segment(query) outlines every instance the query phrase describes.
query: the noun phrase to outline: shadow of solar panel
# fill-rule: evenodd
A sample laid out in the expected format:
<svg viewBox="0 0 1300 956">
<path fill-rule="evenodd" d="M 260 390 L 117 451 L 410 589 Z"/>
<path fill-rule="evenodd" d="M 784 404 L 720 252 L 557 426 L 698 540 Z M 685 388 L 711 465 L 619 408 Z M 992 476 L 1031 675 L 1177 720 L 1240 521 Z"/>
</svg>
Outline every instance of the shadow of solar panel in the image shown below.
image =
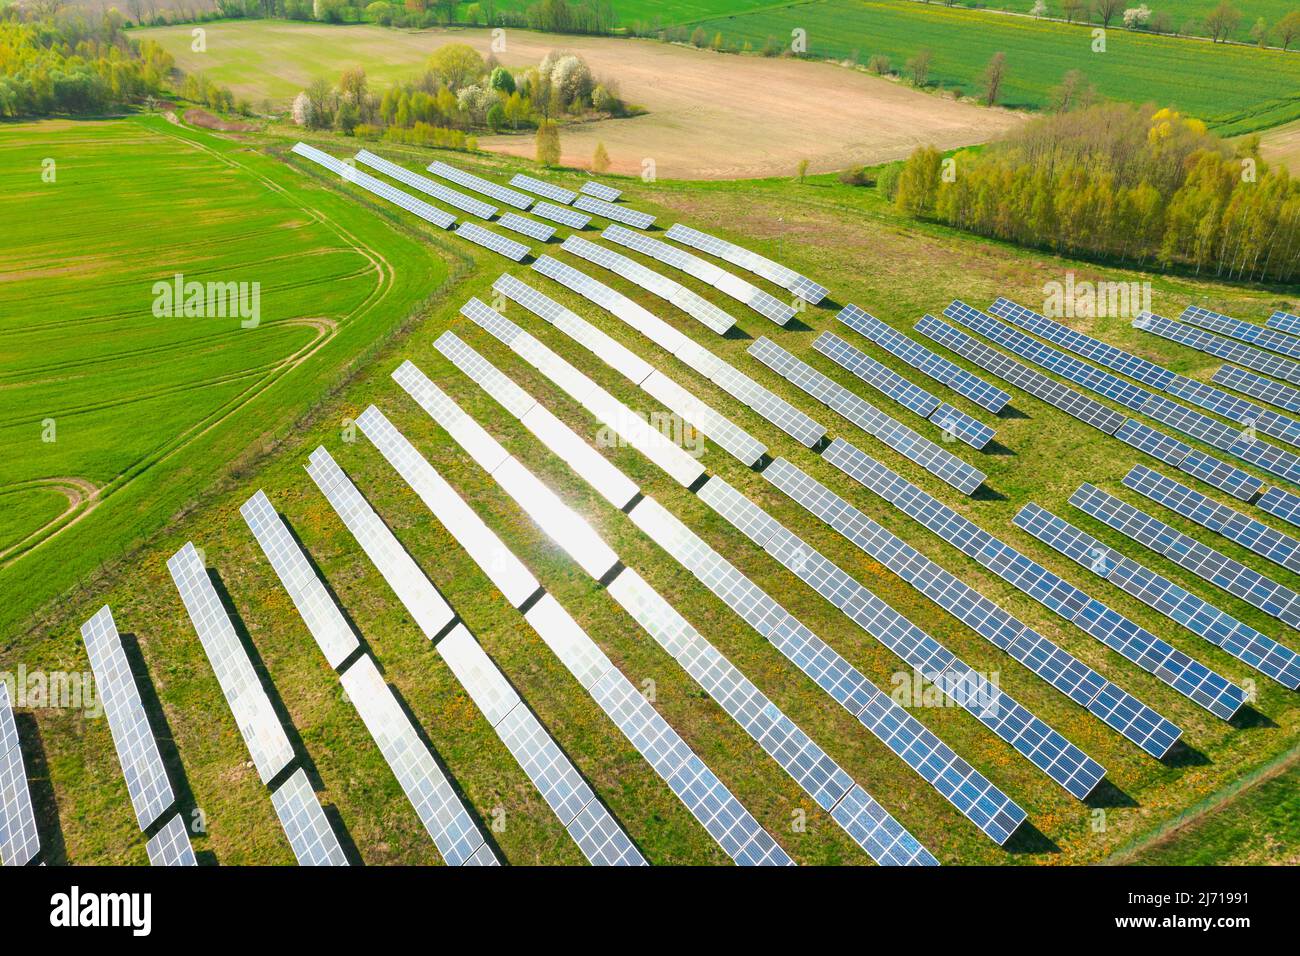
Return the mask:
<svg viewBox="0 0 1300 956">
<path fill-rule="evenodd" d="M 1106 579 L 1210 642 L 1291 689 L 1300 686 L 1300 658 L 1291 650 L 1238 621 L 1219 609 L 1127 557 L 1104 546 L 1099 541 L 1036 505 L 1031 504 L 1022 509 L 1013 520 L 1017 525 L 1099 576 Z"/>
<path fill-rule="evenodd" d="M 412 172 L 397 164 L 384 159 L 366 150 L 360 150 L 355 157 L 356 161 L 366 165 L 424 193 L 480 218 L 489 219 L 497 213 L 497 207 L 450 189 L 432 180 Z"/>
<path fill-rule="evenodd" d="M 336 835 L 331 827 L 303 769 L 299 768 L 271 796 L 272 803 L 299 865 L 308 866 L 347 866 L 348 862 Z"/>
<path fill-rule="evenodd" d="M 501 216 L 496 222 L 502 227 L 543 242 L 549 241 L 555 235 L 555 227 L 543 224 L 514 213 L 508 213 Z"/>
<path fill-rule="evenodd" d="M 176 814 L 169 821 L 145 846 L 151 866 L 197 866 L 197 860 L 190 842 L 183 818 L 180 814 Z"/>
<path fill-rule="evenodd" d="M 742 247 L 678 223 L 669 228 L 665 234 L 668 238 L 696 248 L 741 267 L 786 289 L 810 304 L 819 304 L 829 292 L 826 288 L 784 266 Z"/>
<path fill-rule="evenodd" d="M 497 861 L 469 811 L 414 728 L 369 656 L 363 655 L 342 674 L 340 679 L 347 697 L 351 701 L 447 865 L 457 866 L 469 863 L 494 865 Z"/>
<path fill-rule="evenodd" d="M 593 180 L 586 180 L 580 188 L 582 194 L 589 195 L 608 202 L 613 202 L 619 199 L 622 191 Z"/>
<path fill-rule="evenodd" d="M 525 190 L 566 205 L 570 204 L 576 198 L 577 193 L 538 179 L 521 174 L 515 174 L 510 181 L 510 185 L 521 190 Z"/>
<path fill-rule="evenodd" d="M 337 174 L 346 181 L 354 184 L 441 228 L 448 228 L 456 221 L 454 216 L 428 203 L 414 197 L 346 163 L 303 143 L 297 143 L 291 151 Z"/>
<path fill-rule="evenodd" d="M 40 845 L 23 758 L 7 682 L 0 680 L 0 866 L 24 866 L 37 855 Z"/>
<path fill-rule="evenodd" d="M 294 757 L 293 749 L 226 611 L 212 584 L 205 567 L 192 543 L 187 542 L 166 564 L 220 687 L 263 783 L 269 783 Z"/>
<path fill-rule="evenodd" d="M 150 827 L 174 801 L 175 797 L 110 610 L 107 604 L 81 626 L 81 632 L 131 801 L 141 831 Z"/>
<path fill-rule="evenodd" d="M 497 234 L 473 223 L 462 221 L 454 231 L 456 235 L 517 262 L 521 261 L 531 253 L 529 247 L 516 241 Z"/>
<path fill-rule="evenodd" d="M 533 201 L 531 197 L 474 175 L 467 173 L 440 161 L 436 161 L 428 165 L 427 170 L 442 178 L 521 210 L 526 210 Z"/>
<path fill-rule="evenodd" d="M 654 224 L 656 217 L 646 213 L 587 195 L 583 195 L 574 200 L 573 207 L 595 215 L 639 229 L 648 229 Z"/>
</svg>

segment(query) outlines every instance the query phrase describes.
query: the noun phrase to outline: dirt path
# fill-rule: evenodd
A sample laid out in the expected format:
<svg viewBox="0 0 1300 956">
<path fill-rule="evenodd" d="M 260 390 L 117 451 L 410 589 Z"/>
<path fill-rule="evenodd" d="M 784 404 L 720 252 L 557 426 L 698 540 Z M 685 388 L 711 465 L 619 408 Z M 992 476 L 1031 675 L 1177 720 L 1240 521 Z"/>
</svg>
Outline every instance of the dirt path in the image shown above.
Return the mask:
<svg viewBox="0 0 1300 956">
<path fill-rule="evenodd" d="M 0 565 L 8 564 L 13 557 L 33 546 L 33 542 L 42 543 L 45 536 L 51 536 L 52 529 L 62 530 L 77 523 L 96 508 L 100 501 L 100 488 L 89 480 L 73 476 L 61 476 L 41 479 L 27 483 L 24 487 L 51 487 L 64 494 L 68 501 L 68 507 L 56 517 L 0 553 Z"/>
</svg>

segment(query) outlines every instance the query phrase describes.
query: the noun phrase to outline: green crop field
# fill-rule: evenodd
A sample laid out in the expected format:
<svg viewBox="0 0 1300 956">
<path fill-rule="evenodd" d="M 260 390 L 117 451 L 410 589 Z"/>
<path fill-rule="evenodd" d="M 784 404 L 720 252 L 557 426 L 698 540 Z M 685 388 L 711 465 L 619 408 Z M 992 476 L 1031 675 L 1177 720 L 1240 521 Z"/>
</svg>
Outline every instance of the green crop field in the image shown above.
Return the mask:
<svg viewBox="0 0 1300 956">
<path fill-rule="evenodd" d="M 5 221 L 0 292 L 0 386 L 5 393 L 0 435 L 11 452 L 0 463 L 0 586 L 8 596 L 0 611 L 0 629 L 7 633 L 43 604 L 139 543 L 184 504 L 206 491 L 259 436 L 309 409 L 364 347 L 391 332 L 446 267 L 425 245 L 406 238 L 373 244 L 382 225 L 343 201 L 310 202 L 282 164 L 235 140 L 214 138 L 150 117 L 126 121 L 19 124 L 0 128 L 0 205 Z M 245 282 L 250 316 L 254 283 L 258 283 L 258 325 L 246 328 L 231 307 L 226 318 L 154 315 L 155 282 L 173 283 L 177 273 L 192 281 Z"/>
<path fill-rule="evenodd" d="M 318 209 L 390 263 L 404 291 L 357 318 L 339 317 L 354 377 L 320 359 L 265 389 L 225 444 L 195 445 L 183 459 L 184 494 L 159 479 L 128 513 L 105 506 L 30 557 L 69 541 L 108 566 L 97 580 L 48 609 L 31 630 L 6 628 L 0 670 L 86 671 L 77 626 L 105 602 L 136 646 L 182 781 L 182 805 L 205 821 L 194 844 L 208 862 L 291 863 L 279 824 L 163 563 L 187 539 L 203 549 L 294 728 L 322 795 L 364 862 L 435 863 L 436 851 L 240 517 L 237 507 L 261 487 L 284 516 L 463 791 L 511 862 L 581 862 L 566 834 L 302 469 L 318 444 L 332 452 L 654 864 L 723 862 L 714 844 L 350 421 L 372 402 L 388 415 L 586 629 L 786 849 L 801 863 L 865 863 L 865 854 L 477 468 L 389 378 L 408 357 L 596 527 L 617 551 L 945 863 L 1080 863 L 1100 860 L 1297 743 L 1300 703 L 1288 692 L 1114 588 L 1097 583 L 1010 524 L 1021 505 L 1033 500 L 1117 544 L 1064 501 L 1083 480 L 1115 492 L 1137 453 L 1023 393 L 997 418 L 946 391 L 943 397 L 997 428 L 996 446 L 957 452 L 989 474 L 986 491 L 967 500 L 871 437 L 844 423 L 744 354 L 753 337 L 767 335 L 845 385 L 856 381 L 810 349 L 817 332 L 838 326 L 830 301 L 781 330 L 695 280 L 673 276 L 738 317 L 738 331 L 721 339 L 633 285 L 549 245 L 547 251 L 620 290 L 888 465 L 1232 680 L 1258 687 L 1253 710 L 1231 725 L 1216 719 L 924 531 L 611 316 L 531 271 L 444 234 L 436 235 L 284 151 L 289 142 L 271 133 L 233 138 L 128 119 L 96 126 L 91 145 L 136 156 L 141 135 L 161 137 L 151 156 L 194 147 L 194 158 L 137 181 L 131 209 L 171 209 L 189 199 L 210 204 L 210 230 L 281 211 L 298 250 L 341 245 L 302 231 Z M 491 300 L 493 279 L 510 270 L 601 328 L 899 535 L 1184 728 L 1186 747 L 1164 762 L 1150 758 L 842 540 L 710 442 L 703 461 L 1066 736 L 1108 769 L 1110 782 L 1087 803 L 1076 802 L 959 708 L 919 706 L 911 712 L 1027 810 L 1033 827 L 997 848 L 822 692 L 437 353 L 431 341 L 450 327 L 592 443 L 599 424 L 520 358 L 456 312 L 471 295 Z M 1294 302 L 1283 292 L 1108 270 L 902 221 L 876 192 L 821 177 L 805 182 L 618 183 L 629 205 L 736 240 L 830 286 L 835 303 L 855 302 L 902 330 L 956 296 L 982 306 L 999 294 L 1041 303 L 1044 283 L 1075 271 L 1080 279 L 1151 280 L 1156 312 L 1175 313 L 1191 301 L 1249 318 Z M 71 709 L 34 709 L 28 749 L 44 760 L 36 801 L 54 862 L 141 863 L 145 857 L 105 722 Z M 602 446 L 602 452 L 879 685 L 890 690 L 901 675 L 898 660 L 630 448 Z M 554 329 L 512 306 L 506 313 L 634 409 L 655 411 L 645 395 Z M 1218 363 L 1110 319 L 1094 326 L 1096 334 L 1204 380 Z M 502 182 L 530 163 L 455 153 L 455 164 Z M 198 188 L 190 178 L 209 155 L 237 162 L 220 192 Z M 325 313 L 326 292 L 306 283 L 277 323 Z M 201 340 L 147 366 L 159 381 L 204 353 Z M 231 276 L 277 261 L 274 226 Z M 59 135 L 86 136 L 79 127 L 42 134 L 20 170 L 44 153 L 59 155 Z M 1269 633 L 1271 618 L 1219 593 L 1223 607 Z M 380 149 L 417 170 L 437 153 Z M 26 323 L 57 323 L 60 309 L 26 308 Z M 859 339 L 854 342 L 914 381 L 917 373 Z M 1208 589 L 1178 568 L 1158 567 L 1197 594 Z M 320 135 L 314 142 L 344 157 L 356 144 Z M 244 213 L 219 226 L 216 195 Z M 234 338 L 244 368 L 269 362 Z M 213 238 L 199 257 L 227 261 L 225 245 Z M 179 246 L 194 239 L 171 218 L 167 234 Z M 556 171 L 546 177 L 576 187 L 582 174 Z M 82 278 L 86 297 L 113 267 Z M 27 489 L 34 510 L 50 511 L 48 497 Z M 180 411 L 149 426 L 177 432 Z M 49 558 L 33 581 L 63 573 Z M 358 302 L 337 290 L 336 315 Z M 175 516 L 159 531 L 149 524 L 155 512 Z M 161 272 L 199 264 L 157 260 Z M 27 352 L 31 364 L 49 365 L 53 355 Z M 140 537 L 140 549 L 123 556 L 122 541 Z M 1249 564 L 1255 560 L 1228 543 L 1222 549 Z M 87 401 L 68 375 L 69 396 Z"/>
<path fill-rule="evenodd" d="M 771 36 L 784 45 L 796 28 L 806 31 L 809 56 L 836 59 L 854 57 L 864 65 L 875 54 L 887 55 L 897 71 L 921 48 L 933 52 L 930 81 L 978 96 L 984 67 L 996 52 L 1005 52 L 1007 67 L 1001 104 L 1010 107 L 1042 108 L 1051 102 L 1050 92 L 1068 70 L 1080 70 L 1103 97 L 1172 106 L 1200 118 L 1225 135 L 1249 132 L 1300 118 L 1300 55 L 1133 33 L 1118 29 L 1107 30 L 1105 52 L 1093 52 L 1089 28 L 976 11 L 912 3 L 907 0 L 813 0 L 807 3 L 703 21 L 707 33 L 721 32 L 728 45 L 738 47 L 748 40 L 758 50 Z"/>
</svg>

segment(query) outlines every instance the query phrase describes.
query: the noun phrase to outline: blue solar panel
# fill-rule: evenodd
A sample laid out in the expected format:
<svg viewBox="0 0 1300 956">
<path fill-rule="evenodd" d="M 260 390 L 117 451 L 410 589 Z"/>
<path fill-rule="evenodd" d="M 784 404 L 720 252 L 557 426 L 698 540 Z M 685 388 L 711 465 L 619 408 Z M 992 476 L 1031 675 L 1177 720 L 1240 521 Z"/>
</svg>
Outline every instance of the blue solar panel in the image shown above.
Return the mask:
<svg viewBox="0 0 1300 956">
<path fill-rule="evenodd" d="M 1178 319 L 1182 321 L 1292 357 L 1300 357 L 1300 339 L 1271 327 L 1263 327 L 1231 318 L 1198 306 L 1189 306 Z"/>
<path fill-rule="evenodd" d="M 1294 334 L 1300 333 L 1300 316 L 1284 312 L 1279 310 L 1274 312 L 1266 322 L 1267 327 Z"/>
<path fill-rule="evenodd" d="M 1300 413 L 1300 390 L 1286 386 L 1254 373 L 1225 364 L 1217 370 L 1213 378 L 1216 383 L 1252 396 L 1284 410 Z"/>
<path fill-rule="evenodd" d="M 1204 452 L 1193 450 L 1187 454 L 1177 466 L 1183 471 L 1242 500 L 1250 501 L 1263 489 L 1263 484 L 1259 479 Z"/>
<path fill-rule="evenodd" d="M 1284 520 L 1293 525 L 1300 526 L 1300 497 L 1279 488 L 1273 487 L 1266 492 L 1254 503 L 1262 510 Z"/>
<path fill-rule="evenodd" d="M 1272 353 L 1219 336 L 1145 311 L 1133 323 L 1134 327 L 1189 347 L 1294 383 L 1300 383 L 1300 364 Z"/>
<path fill-rule="evenodd" d="M 1115 432 L 1115 437 L 1164 462 L 1177 466 L 1192 452 L 1191 447 L 1135 419 L 1130 419 Z"/>
</svg>

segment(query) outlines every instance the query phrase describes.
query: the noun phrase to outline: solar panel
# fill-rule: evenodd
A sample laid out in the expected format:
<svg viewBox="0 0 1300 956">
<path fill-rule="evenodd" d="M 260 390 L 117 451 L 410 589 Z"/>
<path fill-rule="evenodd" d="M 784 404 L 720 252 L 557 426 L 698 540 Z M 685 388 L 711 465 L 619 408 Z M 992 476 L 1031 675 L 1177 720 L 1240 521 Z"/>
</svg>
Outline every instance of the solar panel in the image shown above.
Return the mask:
<svg viewBox="0 0 1300 956">
<path fill-rule="evenodd" d="M 1114 433 L 1114 437 L 1164 462 L 1177 466 L 1192 452 L 1191 447 L 1135 419 L 1129 419 Z"/>
<path fill-rule="evenodd" d="M 1247 345 L 1144 311 L 1133 323 L 1134 327 L 1200 351 L 1296 384 L 1300 383 L 1300 364 L 1272 353 Z"/>
<path fill-rule="evenodd" d="M 555 235 L 555 228 L 520 215 L 513 213 L 508 213 L 501 216 L 497 221 L 499 226 L 543 242 L 549 241 Z"/>
<path fill-rule="evenodd" d="M 463 624 L 459 624 L 436 644 L 438 652 L 561 823 L 568 829 L 581 815 L 586 814 L 577 842 L 591 862 L 599 864 L 606 857 L 632 865 L 646 865 L 645 860 L 556 743 Z M 607 839 L 601 841 L 593 838 L 603 833 Z"/>
<path fill-rule="evenodd" d="M 348 862 L 336 836 L 311 786 L 303 769 L 299 767 L 271 796 L 272 803 L 299 864 L 305 866 L 347 866 Z"/>
<path fill-rule="evenodd" d="M 571 203 L 578 195 L 574 192 L 541 180 L 521 174 L 515 174 L 510 181 L 510 185 L 521 190 L 525 190 L 566 205 Z"/>
<path fill-rule="evenodd" d="M 848 304 L 837 315 L 837 319 L 841 322 L 939 383 L 946 385 L 977 404 L 997 414 L 1011 401 L 1009 394 L 945 359 L 867 313 L 855 305 Z"/>
<path fill-rule="evenodd" d="M 688 338 L 661 319 L 620 293 L 560 261 L 544 255 L 533 262 L 532 268 L 541 274 L 551 278 L 609 312 L 666 350 L 674 353 Z"/>
<path fill-rule="evenodd" d="M 1251 475 L 1198 450 L 1192 450 L 1177 464 L 1181 470 L 1227 492 L 1240 499 L 1248 501 L 1254 498 L 1263 487 L 1263 483 Z"/>
<path fill-rule="evenodd" d="M 828 293 L 827 289 L 790 269 L 749 250 L 713 236 L 675 223 L 666 233 L 667 238 L 683 243 L 735 264 L 784 288 L 811 304 L 819 304 Z"/>
<path fill-rule="evenodd" d="M 106 605 L 80 627 L 82 636 L 137 820 L 142 831 L 151 826 L 174 801 L 175 797 L 110 610 Z"/>
<path fill-rule="evenodd" d="M 39 852 L 40 845 L 23 758 L 7 682 L 0 680 L 0 866 L 24 866 Z"/>
<path fill-rule="evenodd" d="M 1300 526 L 1300 497 L 1279 488 L 1274 487 L 1269 489 L 1255 502 L 1256 506 L 1268 513 L 1280 518 L 1293 525 Z"/>
<path fill-rule="evenodd" d="M 1248 568 L 1086 482 L 1071 496 L 1070 503 L 1132 539 L 1201 577 L 1293 627 L 1300 624 L 1300 594 Z"/>
<path fill-rule="evenodd" d="M 563 249 L 610 270 L 628 279 L 641 287 L 666 300 L 717 334 L 725 334 L 735 323 L 735 319 L 719 308 L 678 283 L 620 254 L 575 235 L 569 235 L 562 245 Z"/>
<path fill-rule="evenodd" d="M 796 310 L 748 282 L 723 270 L 719 267 L 667 243 L 617 225 L 610 225 L 601 233 L 604 238 L 667 264 L 709 284 L 782 327 L 797 314 Z"/>
<path fill-rule="evenodd" d="M 656 217 L 640 211 L 590 196 L 583 195 L 577 198 L 573 203 L 573 207 L 595 215 L 639 229 L 648 229 L 654 224 Z"/>
<path fill-rule="evenodd" d="M 294 757 L 293 749 L 229 616 L 215 590 L 204 565 L 192 543 L 188 542 L 167 561 L 168 569 L 263 783 L 269 783 Z"/>
<path fill-rule="evenodd" d="M 1279 310 L 1274 312 L 1266 322 L 1267 327 L 1294 334 L 1300 331 L 1300 316 L 1287 313 Z"/>
<path fill-rule="evenodd" d="M 986 478 L 985 474 L 893 419 L 853 393 L 834 382 L 765 337 L 761 337 L 750 346 L 749 353 L 795 385 L 860 428 L 901 453 L 947 483 L 966 494 L 972 494 Z"/>
<path fill-rule="evenodd" d="M 881 818 L 893 818 L 854 782 L 851 777 L 703 637 L 632 569 L 624 569 L 607 587 L 608 594 L 687 671 L 690 676 L 824 809 L 880 863 L 933 863 L 933 857 L 896 822 L 892 824 L 900 835 L 884 856 L 868 831 L 857 825 L 858 813 L 849 818 L 834 811 L 849 798 L 848 808 L 867 807 Z M 1006 824 L 1021 822 L 1008 816 Z"/>
<path fill-rule="evenodd" d="M 581 193 L 592 196 L 605 201 L 612 202 L 618 200 L 621 195 L 621 191 L 593 180 L 586 180 L 580 188 Z"/>
<path fill-rule="evenodd" d="M 1034 504 L 1022 508 L 1014 520 L 1017 525 L 1086 568 L 1104 578 L 1183 626 L 1291 689 L 1300 687 L 1300 655 L 1240 622 L 1221 610 L 1118 552 L 1113 551 L 1082 531 Z"/>
<path fill-rule="evenodd" d="M 519 263 L 531 253 L 529 247 L 512 239 L 502 236 L 474 223 L 463 221 L 454 230 L 455 234 L 478 245 L 500 254 Z"/>
<path fill-rule="evenodd" d="M 348 699 L 352 702 L 447 865 L 456 866 L 485 860 L 475 858 L 485 853 L 487 863 L 496 861 L 473 817 L 415 729 L 370 657 L 363 655 L 342 674 L 341 681 Z"/>
<path fill-rule="evenodd" d="M 684 420 L 693 424 L 699 431 L 742 463 L 752 468 L 766 452 L 766 446 L 737 425 L 660 372 L 655 371 L 640 384 L 643 390 Z"/>
<path fill-rule="evenodd" d="M 497 207 L 450 189 L 432 180 L 414 173 L 395 163 L 391 162 L 363 149 L 356 154 L 355 160 L 364 164 L 446 203 L 482 219 L 489 219 L 497 213 Z"/>
<path fill-rule="evenodd" d="M 176 814 L 168 822 L 145 846 L 151 866 L 197 866 L 197 860 L 190 842 L 183 818 L 180 814 Z"/>
<path fill-rule="evenodd" d="M 521 210 L 526 210 L 533 201 L 529 196 L 458 169 L 440 161 L 436 161 L 428 165 L 427 170 L 442 178 Z"/>
<path fill-rule="evenodd" d="M 729 364 L 708 353 L 706 360 L 711 372 L 706 376 L 714 383 L 773 424 L 809 448 L 818 444 L 826 434 L 825 427 Z"/>
<path fill-rule="evenodd" d="M 1300 390 L 1286 386 L 1254 373 L 1225 364 L 1217 370 L 1213 378 L 1214 382 L 1247 394 L 1280 408 L 1293 412 L 1300 412 Z"/>
<path fill-rule="evenodd" d="M 1202 327 L 1242 341 L 1251 343 L 1281 354 L 1300 358 L 1300 340 L 1273 327 L 1263 327 L 1231 318 L 1198 306 L 1189 306 L 1179 317 L 1180 321 Z"/>
<path fill-rule="evenodd" d="M 411 557 L 323 446 L 319 446 L 311 454 L 307 468 L 308 473 L 424 634 L 432 640 L 453 621 L 455 615 Z"/>
<path fill-rule="evenodd" d="M 539 201 L 535 203 L 531 211 L 535 216 L 555 222 L 575 229 L 582 230 L 591 222 L 591 216 L 565 207 Z"/>
<path fill-rule="evenodd" d="M 830 332 L 824 332 L 813 342 L 813 348 L 847 370 L 882 394 L 923 418 L 928 418 L 953 435 L 978 449 L 984 447 L 994 435 L 993 430 L 927 392 Z"/>
<path fill-rule="evenodd" d="M 1122 480 L 1126 486 L 1238 544 L 1247 549 L 1291 571 L 1300 571 L 1300 541 L 1241 513 L 1218 503 L 1196 491 L 1138 464 Z"/>
<path fill-rule="evenodd" d="M 448 228 L 456 221 L 454 216 L 422 200 L 416 198 L 362 171 L 315 148 L 299 142 L 292 148 L 292 152 L 304 157 L 339 175 L 346 181 L 354 184 L 441 228 Z"/>
<path fill-rule="evenodd" d="M 478 464 L 490 473 L 509 457 L 508 452 L 476 422 L 466 414 L 413 364 L 408 360 L 392 373 L 392 378 L 433 417 Z"/>
</svg>

